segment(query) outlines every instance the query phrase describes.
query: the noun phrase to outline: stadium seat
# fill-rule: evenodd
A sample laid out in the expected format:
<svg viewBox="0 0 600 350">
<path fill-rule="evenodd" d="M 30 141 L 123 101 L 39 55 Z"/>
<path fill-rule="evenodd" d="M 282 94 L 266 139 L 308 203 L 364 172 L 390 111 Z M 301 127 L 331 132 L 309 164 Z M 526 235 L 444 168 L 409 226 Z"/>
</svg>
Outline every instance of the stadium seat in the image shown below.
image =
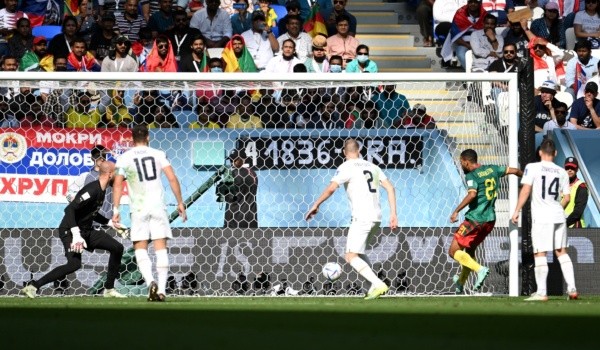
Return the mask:
<svg viewBox="0 0 600 350">
<path fill-rule="evenodd" d="M 32 31 L 33 36 L 43 36 L 49 41 L 55 36 L 61 33 L 62 26 L 48 25 L 42 25 L 33 28 Z"/>
<path fill-rule="evenodd" d="M 569 50 L 573 50 L 576 42 L 577 40 L 574 31 L 574 27 L 573 29 L 572 27 L 565 30 L 566 46 L 567 49 Z"/>
</svg>

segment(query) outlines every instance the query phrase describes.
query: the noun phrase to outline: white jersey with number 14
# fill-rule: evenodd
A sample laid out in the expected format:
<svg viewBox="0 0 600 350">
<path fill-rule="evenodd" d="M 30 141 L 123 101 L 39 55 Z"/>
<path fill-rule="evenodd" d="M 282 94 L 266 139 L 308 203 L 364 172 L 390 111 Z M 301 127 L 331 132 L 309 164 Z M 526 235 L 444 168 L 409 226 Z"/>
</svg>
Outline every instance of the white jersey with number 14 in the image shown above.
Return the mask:
<svg viewBox="0 0 600 350">
<path fill-rule="evenodd" d="M 159 208 L 164 209 L 165 207 L 163 183 L 161 179 L 162 169 L 171 165 L 164 152 L 147 146 L 137 146 L 122 154 L 117 160 L 116 165 L 118 175 L 123 175 L 127 181 L 128 185 L 131 212 L 142 212 L 147 213 Z"/>
<path fill-rule="evenodd" d="M 380 222 L 382 217 L 381 212 L 379 188 L 380 182 L 386 180 L 387 178 L 381 169 L 372 163 L 362 159 L 351 159 L 343 163 L 338 169 L 331 181 L 340 185 L 344 185 L 351 205 L 353 219 L 361 221 Z"/>
<path fill-rule="evenodd" d="M 569 185 L 569 179 L 568 175 L 564 169 L 552 162 L 542 161 L 541 162 L 531 163 L 526 166 L 521 182 L 523 184 L 532 185 L 532 201 L 531 206 L 532 218 L 534 223 L 561 223 L 565 222 L 565 217 L 564 210 L 560 203 L 563 196 L 570 194 Z"/>
</svg>

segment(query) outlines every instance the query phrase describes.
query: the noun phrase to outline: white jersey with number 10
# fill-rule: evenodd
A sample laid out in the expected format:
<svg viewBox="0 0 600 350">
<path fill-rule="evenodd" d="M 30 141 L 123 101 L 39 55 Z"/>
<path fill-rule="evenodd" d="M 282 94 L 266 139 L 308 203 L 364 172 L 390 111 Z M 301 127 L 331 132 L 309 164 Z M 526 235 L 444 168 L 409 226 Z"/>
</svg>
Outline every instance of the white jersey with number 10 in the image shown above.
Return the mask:
<svg viewBox="0 0 600 350">
<path fill-rule="evenodd" d="M 552 162 L 542 161 L 541 162 L 531 163 L 526 166 L 521 182 L 532 186 L 532 200 L 531 209 L 533 222 L 542 223 L 561 223 L 565 222 L 565 216 L 564 211 L 560 203 L 563 196 L 570 193 L 569 186 L 569 177 L 564 169 Z"/>
<path fill-rule="evenodd" d="M 171 165 L 164 152 L 147 146 L 137 146 L 122 154 L 117 160 L 116 165 L 118 175 L 123 175 L 127 181 L 128 187 L 131 212 L 142 212 L 146 213 L 158 208 L 165 209 L 164 192 L 161 176 L 162 169 Z"/>
<path fill-rule="evenodd" d="M 331 181 L 340 185 L 344 184 L 351 206 L 353 219 L 360 221 L 380 222 L 382 216 L 381 211 L 379 190 L 380 182 L 386 180 L 387 178 L 380 168 L 372 163 L 362 159 L 351 159 L 343 163 L 338 169 Z"/>
</svg>

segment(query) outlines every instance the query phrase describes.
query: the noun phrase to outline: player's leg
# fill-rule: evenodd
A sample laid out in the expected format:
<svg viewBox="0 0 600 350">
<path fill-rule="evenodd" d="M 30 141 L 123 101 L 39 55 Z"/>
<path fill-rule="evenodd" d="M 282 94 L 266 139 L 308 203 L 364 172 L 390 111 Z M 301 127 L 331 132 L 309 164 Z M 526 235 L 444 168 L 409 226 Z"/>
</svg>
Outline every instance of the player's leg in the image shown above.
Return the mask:
<svg viewBox="0 0 600 350">
<path fill-rule="evenodd" d="M 126 297 L 115 290 L 114 287 L 115 281 L 119 274 L 121 260 L 124 249 L 123 245 L 116 240 L 104 231 L 95 230 L 91 236 L 88 245 L 88 249 L 99 249 L 109 251 L 109 259 L 106 280 L 104 283 L 104 297 L 123 298 Z"/>
<path fill-rule="evenodd" d="M 530 298 L 524 299 L 527 301 L 543 301 L 547 300 L 547 284 L 548 268 L 546 252 L 552 250 L 553 243 L 553 239 L 551 235 L 549 235 L 549 230 L 553 230 L 553 224 L 546 224 L 534 223 L 532 226 L 531 235 L 534 254 L 535 267 L 534 268 L 534 273 L 537 289 L 535 293 Z M 551 237 L 544 237 L 547 235 Z"/>
<path fill-rule="evenodd" d="M 152 263 L 149 257 L 147 249 L 148 247 L 148 242 L 150 238 L 150 227 L 147 216 L 133 213 L 131 215 L 131 223 L 130 238 L 133 243 L 133 247 L 135 252 L 135 255 L 139 270 L 149 288 L 154 281 L 154 278 L 152 272 Z"/>
<path fill-rule="evenodd" d="M 495 222 L 477 223 L 465 220 L 461 225 L 455 234 L 449 250 L 449 255 L 457 261 L 463 266 L 477 273 L 477 279 L 474 286 L 475 291 L 480 289 L 489 274 L 489 268 L 482 266 L 476 261 L 472 255 L 475 249 L 487 236 L 493 229 Z M 465 275 L 463 275 L 464 281 L 461 285 L 464 285 L 469 272 L 463 269 Z M 460 281 L 460 275 L 458 280 Z"/>
<path fill-rule="evenodd" d="M 158 279 L 158 301 L 164 301 L 166 294 L 166 287 L 169 269 L 169 260 L 167 250 L 167 240 L 172 238 L 172 234 L 167 215 L 165 211 L 161 211 L 153 214 L 150 221 L 150 236 L 153 242 L 156 255 L 156 267 Z"/>
<path fill-rule="evenodd" d="M 567 235 L 566 224 L 562 223 L 563 224 L 556 224 L 554 233 L 555 235 L 555 253 L 560 264 L 564 279 L 567 285 L 568 300 L 574 300 L 578 299 L 578 295 L 575 283 L 573 264 L 567 252 Z"/>
</svg>

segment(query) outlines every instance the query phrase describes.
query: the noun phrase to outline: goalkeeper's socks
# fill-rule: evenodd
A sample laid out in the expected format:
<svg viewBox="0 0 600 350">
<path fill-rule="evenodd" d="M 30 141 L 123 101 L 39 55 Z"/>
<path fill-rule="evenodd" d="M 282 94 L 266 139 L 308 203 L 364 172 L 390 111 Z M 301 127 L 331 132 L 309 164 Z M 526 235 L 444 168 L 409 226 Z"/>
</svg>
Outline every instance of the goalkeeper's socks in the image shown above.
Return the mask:
<svg viewBox="0 0 600 350">
<path fill-rule="evenodd" d="M 535 266 L 534 271 L 535 275 L 535 279 L 537 286 L 537 294 L 544 296 L 548 295 L 547 294 L 547 282 L 548 268 L 546 255 L 542 257 L 535 257 Z"/>
<path fill-rule="evenodd" d="M 384 283 L 382 282 L 372 270 L 368 264 L 362 259 L 359 257 L 355 257 L 350 261 L 350 265 L 362 276 L 366 279 L 374 286 L 378 286 Z"/>
<path fill-rule="evenodd" d="M 568 254 L 564 254 L 558 257 L 558 258 L 565 281 L 567 285 L 567 291 L 576 290 L 575 282 L 573 265 L 569 255 Z"/>
<path fill-rule="evenodd" d="M 152 273 L 152 264 L 146 249 L 135 249 L 135 255 L 139 271 L 140 271 L 148 287 L 154 280 Z"/>
<path fill-rule="evenodd" d="M 461 270 L 461 272 L 459 276 L 459 283 L 464 286 L 465 285 L 469 275 L 470 274 L 472 270 L 469 268 L 465 266 L 463 266 Z"/>
<path fill-rule="evenodd" d="M 158 278 L 158 293 L 166 295 L 166 287 L 168 276 L 169 266 L 169 262 L 168 258 L 167 249 L 156 250 L 156 267 Z"/>
<path fill-rule="evenodd" d="M 473 271 L 479 271 L 481 267 L 481 265 L 476 262 L 469 254 L 462 250 L 457 250 L 455 253 L 453 258 L 457 261 L 464 267 L 466 267 Z"/>
</svg>

